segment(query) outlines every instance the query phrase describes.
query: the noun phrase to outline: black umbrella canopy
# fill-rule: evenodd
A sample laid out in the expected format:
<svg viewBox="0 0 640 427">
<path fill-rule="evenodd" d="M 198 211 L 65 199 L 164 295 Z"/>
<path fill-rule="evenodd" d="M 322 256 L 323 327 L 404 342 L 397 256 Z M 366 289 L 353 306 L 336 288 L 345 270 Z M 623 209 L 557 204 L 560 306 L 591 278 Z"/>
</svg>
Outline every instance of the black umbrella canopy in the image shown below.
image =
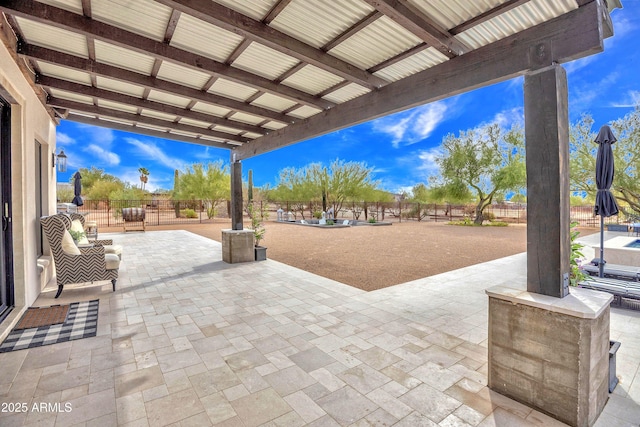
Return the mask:
<svg viewBox="0 0 640 427">
<path fill-rule="evenodd" d="M 614 160 L 612 146 L 617 140 L 613 134 L 609 126 L 605 125 L 601 127 L 595 142 L 599 145 L 596 160 L 596 182 L 597 190 L 595 208 L 595 214 L 604 217 L 609 217 L 618 214 L 618 206 L 614 197 L 610 190 L 614 176 Z"/>
<path fill-rule="evenodd" d="M 604 218 L 618 214 L 618 206 L 614 197 L 610 190 L 614 176 L 614 160 L 612 146 L 617 140 L 613 134 L 609 126 L 605 125 L 601 127 L 595 142 L 599 145 L 596 160 L 596 184 L 597 188 L 596 201 L 594 209 L 595 214 L 600 216 L 600 259 L 598 264 L 599 268 L 599 277 L 603 277 L 604 271 Z"/>
<path fill-rule="evenodd" d="M 84 204 L 82 199 L 81 196 L 82 187 L 81 180 L 81 175 L 78 171 L 74 175 L 74 198 L 72 201 L 72 203 L 78 206 L 82 206 Z"/>
</svg>

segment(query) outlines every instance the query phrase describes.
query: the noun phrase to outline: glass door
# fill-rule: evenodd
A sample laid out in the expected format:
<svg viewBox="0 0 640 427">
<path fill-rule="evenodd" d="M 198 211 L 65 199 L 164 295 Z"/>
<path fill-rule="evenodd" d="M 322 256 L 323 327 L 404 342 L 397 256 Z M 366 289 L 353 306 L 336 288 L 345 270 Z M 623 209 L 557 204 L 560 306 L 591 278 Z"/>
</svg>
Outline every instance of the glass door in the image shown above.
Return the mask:
<svg viewBox="0 0 640 427">
<path fill-rule="evenodd" d="M 10 123 L 10 106 L 4 99 L 0 98 L 0 211 L 1 216 L 0 257 L 0 322 L 7 316 L 13 307 L 14 303 L 13 260 L 12 235 L 11 206 L 11 158 Z"/>
</svg>

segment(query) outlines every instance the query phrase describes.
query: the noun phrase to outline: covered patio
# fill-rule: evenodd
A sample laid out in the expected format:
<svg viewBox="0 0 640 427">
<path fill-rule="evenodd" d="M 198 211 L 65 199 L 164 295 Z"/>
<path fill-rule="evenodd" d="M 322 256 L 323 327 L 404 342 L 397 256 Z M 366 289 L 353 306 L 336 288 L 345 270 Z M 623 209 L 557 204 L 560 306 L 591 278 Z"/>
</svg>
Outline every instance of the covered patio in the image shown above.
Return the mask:
<svg viewBox="0 0 640 427">
<path fill-rule="evenodd" d="M 529 210 L 528 255 L 501 266 L 511 271 L 456 272 L 424 280 L 437 282 L 423 293 L 420 281 L 368 294 L 274 263 L 232 265 L 219 261 L 217 244 L 176 232 L 122 237 L 127 265 L 119 292 L 102 295 L 100 335 L 96 338 L 3 355 L 6 397 L 71 402 L 77 410 L 54 414 L 60 424 L 119 422 L 200 424 L 200 418 L 247 425 L 325 423 L 420 424 L 455 425 L 460 419 L 469 424 L 553 423 L 550 418 L 501 396 L 497 390 L 575 425 L 588 425 L 614 414 L 623 423 L 638 419 L 633 383 L 608 400 L 606 379 L 610 324 L 625 323 L 625 347 L 633 351 L 635 318 L 618 318 L 605 299 L 587 291 L 569 292 L 568 81 L 562 64 L 600 52 L 613 31 L 609 13 L 622 4 L 617 0 L 400 1 L 374 0 L 323 3 L 303 0 L 241 1 L 203 1 L 8 0 L 1 3 L 0 91 L 3 228 L 1 243 L 3 283 L 0 294 L 0 335 L 4 337 L 28 307 L 47 298 L 41 287 L 51 272 L 39 268 L 37 256 L 48 252 L 41 238 L 38 217 L 55 211 L 55 124 L 62 119 L 227 149 L 232 163 L 231 232 L 242 232 L 243 195 L 241 161 L 281 147 L 501 81 L 523 76 Z M 565 349 L 555 352 L 555 326 L 569 323 Z M 32 411 L 12 416 L 20 423 L 54 415 Z M 629 377 L 636 376 L 637 364 L 629 367 Z"/>
<path fill-rule="evenodd" d="M 46 402 L 72 405 L 69 412 L 0 413 L 1 425 L 194 425 L 255 426 L 259 425 L 538 426 L 559 426 L 564 424 L 487 388 L 487 298 L 484 291 L 488 286 L 522 284 L 526 275 L 526 253 L 371 292 L 365 292 L 271 260 L 250 264 L 227 264 L 222 262 L 221 243 L 184 231 L 160 231 L 112 236 L 125 247 L 118 292 L 112 293 L 109 285 L 66 289 L 61 298 L 69 302 L 100 298 L 97 337 L 0 354 L 2 402 Z M 595 426 L 632 426 L 640 419 L 640 314 L 636 311 L 611 308 L 611 337 L 624 342 L 618 354 L 618 375 L 622 378 Z M 56 286 L 51 282 L 35 303 L 42 306 L 66 302 L 53 299 Z"/>
</svg>

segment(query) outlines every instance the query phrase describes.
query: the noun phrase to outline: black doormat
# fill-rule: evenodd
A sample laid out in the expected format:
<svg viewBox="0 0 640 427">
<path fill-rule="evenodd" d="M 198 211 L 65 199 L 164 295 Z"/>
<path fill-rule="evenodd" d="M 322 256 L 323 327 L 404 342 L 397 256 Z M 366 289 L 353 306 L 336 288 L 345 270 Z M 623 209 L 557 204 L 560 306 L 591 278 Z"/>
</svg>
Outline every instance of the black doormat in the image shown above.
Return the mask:
<svg viewBox="0 0 640 427">
<path fill-rule="evenodd" d="M 0 346 L 0 353 L 36 347 L 90 337 L 96 336 L 99 300 L 84 302 L 78 302 L 70 304 L 66 320 L 61 324 L 56 324 L 24 329 L 18 329 L 14 328 Z"/>
</svg>

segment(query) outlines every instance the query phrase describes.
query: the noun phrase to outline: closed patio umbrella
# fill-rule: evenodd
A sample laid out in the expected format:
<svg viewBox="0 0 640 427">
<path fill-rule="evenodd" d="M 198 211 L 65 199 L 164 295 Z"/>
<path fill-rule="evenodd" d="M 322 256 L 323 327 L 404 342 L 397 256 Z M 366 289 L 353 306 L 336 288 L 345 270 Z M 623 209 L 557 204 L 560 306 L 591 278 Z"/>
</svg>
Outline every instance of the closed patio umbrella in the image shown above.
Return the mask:
<svg viewBox="0 0 640 427">
<path fill-rule="evenodd" d="M 81 181 L 81 175 L 78 170 L 74 175 L 74 198 L 72 201 L 72 203 L 78 206 L 82 206 L 83 205 L 83 201 L 81 197 L 82 186 Z"/>
<path fill-rule="evenodd" d="M 604 218 L 618 214 L 618 206 L 614 197 L 610 190 L 614 176 L 614 159 L 611 145 L 617 141 L 609 126 L 603 124 L 595 141 L 599 145 L 596 160 L 596 184 L 597 188 L 596 201 L 594 209 L 594 213 L 600 216 L 600 250 L 599 277 L 603 277 L 604 260 L 603 256 L 604 252 L 603 245 L 604 247 Z"/>
</svg>

